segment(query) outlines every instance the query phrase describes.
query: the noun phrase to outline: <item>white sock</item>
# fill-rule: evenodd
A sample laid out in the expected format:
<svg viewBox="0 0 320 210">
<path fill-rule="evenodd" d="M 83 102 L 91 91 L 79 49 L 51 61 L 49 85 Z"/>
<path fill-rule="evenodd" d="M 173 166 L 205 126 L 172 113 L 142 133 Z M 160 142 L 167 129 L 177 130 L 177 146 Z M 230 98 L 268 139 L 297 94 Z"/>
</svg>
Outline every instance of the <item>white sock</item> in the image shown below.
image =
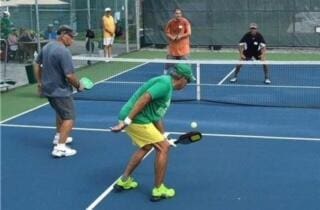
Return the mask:
<svg viewBox="0 0 320 210">
<path fill-rule="evenodd" d="M 58 149 L 63 149 L 67 146 L 64 144 L 58 143 L 57 146 Z"/>
</svg>

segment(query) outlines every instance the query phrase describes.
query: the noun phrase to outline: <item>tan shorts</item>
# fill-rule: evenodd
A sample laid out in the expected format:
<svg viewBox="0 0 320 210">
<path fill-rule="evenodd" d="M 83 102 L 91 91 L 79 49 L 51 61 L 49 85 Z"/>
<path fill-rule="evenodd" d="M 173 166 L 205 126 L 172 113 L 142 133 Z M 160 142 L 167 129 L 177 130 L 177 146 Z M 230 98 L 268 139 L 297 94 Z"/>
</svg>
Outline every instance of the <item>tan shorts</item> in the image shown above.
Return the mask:
<svg viewBox="0 0 320 210">
<path fill-rule="evenodd" d="M 165 138 L 156 127 L 152 123 L 146 124 L 138 124 L 132 123 L 125 129 L 127 133 L 131 138 L 133 143 L 139 147 L 141 148 L 142 147 L 149 144 L 152 144 L 166 140 L 165 139 Z"/>
</svg>

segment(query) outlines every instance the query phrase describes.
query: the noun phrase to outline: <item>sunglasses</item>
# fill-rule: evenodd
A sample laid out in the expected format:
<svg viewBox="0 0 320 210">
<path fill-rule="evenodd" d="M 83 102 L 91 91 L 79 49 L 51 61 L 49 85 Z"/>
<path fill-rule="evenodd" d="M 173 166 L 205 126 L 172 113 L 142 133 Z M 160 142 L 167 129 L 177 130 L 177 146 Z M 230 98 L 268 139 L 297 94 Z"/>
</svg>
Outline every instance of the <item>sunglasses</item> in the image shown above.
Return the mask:
<svg viewBox="0 0 320 210">
<path fill-rule="evenodd" d="M 74 37 L 74 35 L 70 32 L 65 32 L 64 35 L 68 35 L 69 37 L 73 39 Z"/>
<path fill-rule="evenodd" d="M 72 38 L 74 38 L 74 35 L 71 33 L 66 33 Z"/>
<path fill-rule="evenodd" d="M 189 83 L 191 82 L 191 79 L 187 77 L 184 76 L 183 78 L 185 78 L 188 84 Z"/>
</svg>

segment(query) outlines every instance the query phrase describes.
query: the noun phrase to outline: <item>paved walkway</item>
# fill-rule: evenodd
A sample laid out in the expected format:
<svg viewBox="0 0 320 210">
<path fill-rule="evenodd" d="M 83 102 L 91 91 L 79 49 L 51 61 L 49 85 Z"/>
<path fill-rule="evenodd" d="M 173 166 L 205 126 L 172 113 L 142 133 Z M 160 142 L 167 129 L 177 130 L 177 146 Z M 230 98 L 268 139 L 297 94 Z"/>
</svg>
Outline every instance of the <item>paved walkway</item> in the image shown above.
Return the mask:
<svg viewBox="0 0 320 210">
<path fill-rule="evenodd" d="M 6 91 L 6 90 L 29 84 L 29 83 L 26 70 L 26 65 L 31 65 L 31 61 L 23 63 L 20 63 L 16 61 L 9 61 L 6 65 L 3 61 L 2 63 L 1 61 L 0 70 L 1 81 L 6 80 L 13 80 L 17 83 L 14 85 L 1 85 L 0 83 L 0 87 L 1 91 Z M 75 41 L 74 45 L 70 48 L 71 51 L 73 55 L 86 55 L 87 53 L 85 47 L 85 42 L 83 41 Z M 113 53 L 117 55 L 124 53 L 126 49 L 124 44 L 115 44 L 113 49 Z M 103 50 L 102 50 L 97 47 L 97 43 L 95 43 L 95 47 L 94 56 L 103 56 Z"/>
</svg>

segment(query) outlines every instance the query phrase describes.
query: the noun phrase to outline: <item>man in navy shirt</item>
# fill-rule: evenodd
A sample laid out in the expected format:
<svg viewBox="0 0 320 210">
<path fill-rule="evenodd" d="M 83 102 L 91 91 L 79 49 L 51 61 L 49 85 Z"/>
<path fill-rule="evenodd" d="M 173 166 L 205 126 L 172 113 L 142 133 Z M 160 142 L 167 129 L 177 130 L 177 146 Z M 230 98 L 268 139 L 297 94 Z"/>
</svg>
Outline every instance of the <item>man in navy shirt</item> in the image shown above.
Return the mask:
<svg viewBox="0 0 320 210">
<path fill-rule="evenodd" d="M 72 97 L 73 87 L 79 91 L 83 90 L 83 86 L 76 77 L 71 53 L 67 47 L 71 46 L 74 41 L 73 39 L 76 34 L 73 31 L 69 26 L 63 25 L 57 30 L 58 39 L 49 43 L 43 47 L 36 59 L 35 72 L 38 83 L 39 93 L 48 99 L 49 103 L 56 113 L 56 134 L 53 141 L 54 147 L 51 154 L 55 157 L 71 156 L 75 155 L 77 151 L 65 145 L 72 141 L 72 137 L 69 137 L 73 127 L 75 118 L 75 111 L 73 99 Z"/>
<path fill-rule="evenodd" d="M 252 60 L 253 58 L 257 60 L 265 61 L 266 49 L 266 43 L 261 33 L 258 32 L 258 27 L 256 23 L 251 23 L 249 27 L 250 31 L 245 34 L 240 41 L 239 45 L 240 59 L 243 60 Z M 263 64 L 264 76 L 265 76 L 264 83 L 270 85 L 271 81 L 269 77 L 268 68 L 266 64 Z M 230 80 L 230 82 L 234 83 L 237 81 L 237 77 L 240 71 L 240 69 L 242 65 L 237 65 L 235 71 L 234 75 Z"/>
</svg>

